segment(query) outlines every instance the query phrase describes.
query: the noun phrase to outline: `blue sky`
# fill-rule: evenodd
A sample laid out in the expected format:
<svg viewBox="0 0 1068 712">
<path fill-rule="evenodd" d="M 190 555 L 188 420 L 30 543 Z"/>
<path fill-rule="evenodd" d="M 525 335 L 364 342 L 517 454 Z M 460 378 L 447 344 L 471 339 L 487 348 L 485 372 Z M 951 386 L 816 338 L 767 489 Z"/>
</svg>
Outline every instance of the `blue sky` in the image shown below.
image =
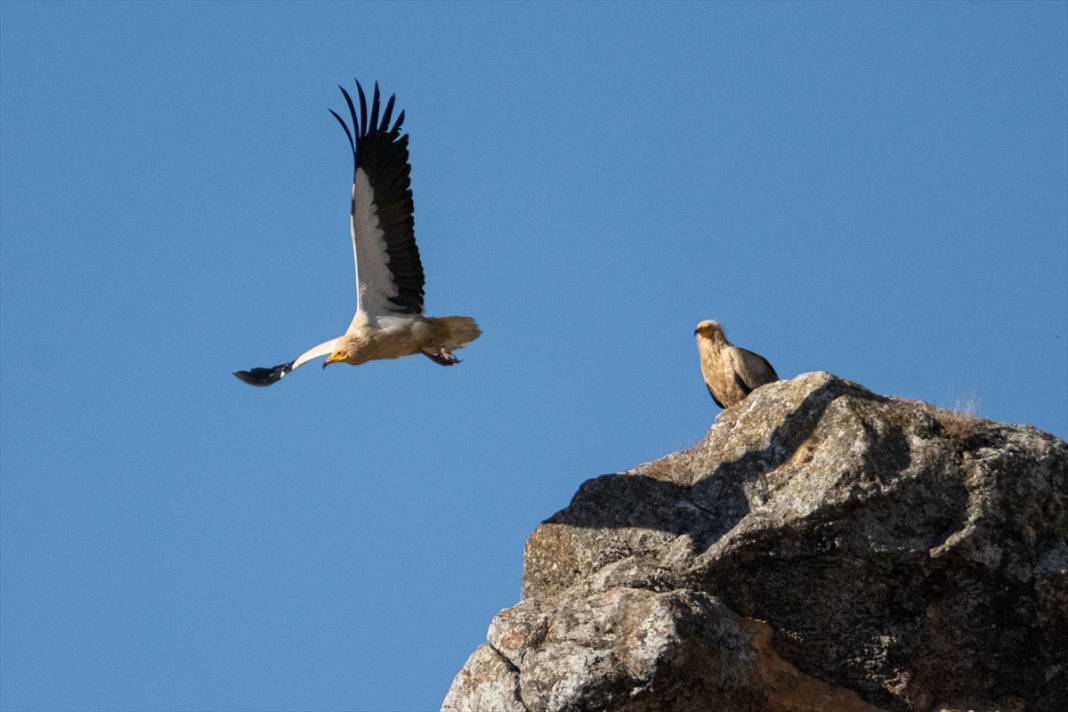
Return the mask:
<svg viewBox="0 0 1068 712">
<path fill-rule="evenodd" d="M 2 484 L 0 491 L 0 706 L 5 710 L 434 710 L 496 611 L 518 600 L 524 539 L 588 478 L 653 459 L 699 440 L 717 413 L 700 380 L 691 330 L 699 319 L 720 318 L 734 342 L 765 354 L 783 377 L 826 369 L 880 392 L 956 407 L 1068 436 L 1068 12 L 1064 3 L 886 4 L 4 4 L 0 5 Z M 282 362 L 346 327 L 354 301 L 346 217 L 351 165 L 345 138 L 326 109 L 343 107 L 336 85 L 356 77 L 397 94 L 411 137 L 417 235 L 426 269 L 428 313 L 475 315 L 486 332 L 452 369 L 421 359 L 301 370 L 269 389 L 251 389 L 229 375 L 236 369 Z"/>
</svg>

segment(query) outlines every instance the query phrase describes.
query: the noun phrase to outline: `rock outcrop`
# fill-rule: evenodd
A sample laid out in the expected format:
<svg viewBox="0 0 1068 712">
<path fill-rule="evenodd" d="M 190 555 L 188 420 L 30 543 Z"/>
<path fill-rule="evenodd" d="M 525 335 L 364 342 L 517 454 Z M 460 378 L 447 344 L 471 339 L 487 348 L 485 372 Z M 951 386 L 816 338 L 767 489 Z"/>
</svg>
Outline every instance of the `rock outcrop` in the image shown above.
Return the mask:
<svg viewBox="0 0 1068 712">
<path fill-rule="evenodd" d="M 1068 710 L 1068 444 L 1033 428 L 1000 424 L 914 402 L 883 397 L 824 372 L 763 386 L 738 406 L 724 411 L 699 445 L 627 471 L 584 482 L 569 506 L 540 525 L 527 542 L 522 600 L 493 619 L 486 643 L 474 652 L 453 683 L 442 709 L 448 712 L 514 712 L 623 710 L 630 712 L 937 710 Z"/>
</svg>

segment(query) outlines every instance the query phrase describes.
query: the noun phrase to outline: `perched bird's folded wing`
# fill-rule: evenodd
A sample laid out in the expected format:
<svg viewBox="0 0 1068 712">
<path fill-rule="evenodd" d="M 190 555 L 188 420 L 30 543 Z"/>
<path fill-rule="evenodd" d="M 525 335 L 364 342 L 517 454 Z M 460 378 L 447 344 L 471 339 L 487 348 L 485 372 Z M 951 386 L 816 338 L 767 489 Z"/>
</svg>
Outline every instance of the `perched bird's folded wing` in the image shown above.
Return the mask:
<svg viewBox="0 0 1068 712">
<path fill-rule="evenodd" d="M 380 93 L 376 82 L 368 117 L 367 102 L 362 86 L 357 82 L 359 114 L 349 93 L 341 87 L 352 121 L 352 132 L 339 114 L 331 110 L 344 129 L 354 154 L 354 172 L 350 225 L 354 248 L 358 310 L 376 316 L 401 313 L 422 314 L 425 278 L 414 235 L 413 200 L 410 188 L 410 168 L 408 154 L 408 135 L 400 135 L 404 112 L 390 127 L 395 96 L 391 96 L 380 114 Z"/>
<path fill-rule="evenodd" d="M 722 409 L 726 407 L 720 400 L 716 395 L 711 386 L 706 382 L 706 387 L 710 396 L 718 407 Z"/>
<path fill-rule="evenodd" d="M 236 371 L 233 375 L 246 383 L 256 386 L 267 386 L 271 385 L 312 359 L 330 354 L 338 340 L 335 338 L 314 347 L 305 352 L 292 361 L 268 368 L 259 367 L 244 371 Z"/>
<path fill-rule="evenodd" d="M 744 386 L 747 394 L 756 388 L 767 383 L 779 380 L 775 370 L 765 358 L 748 350 L 736 347 L 733 353 L 733 365 L 737 383 Z"/>
</svg>

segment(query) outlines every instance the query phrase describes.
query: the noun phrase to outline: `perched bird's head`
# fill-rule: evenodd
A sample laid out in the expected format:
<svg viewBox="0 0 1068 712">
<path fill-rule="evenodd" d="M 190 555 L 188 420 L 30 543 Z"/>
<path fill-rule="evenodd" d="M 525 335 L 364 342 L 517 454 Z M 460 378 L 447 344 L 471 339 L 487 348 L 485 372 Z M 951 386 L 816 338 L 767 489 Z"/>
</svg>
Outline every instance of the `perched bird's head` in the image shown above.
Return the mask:
<svg viewBox="0 0 1068 712">
<path fill-rule="evenodd" d="M 711 320 L 704 320 L 698 323 L 694 331 L 695 335 L 707 338 L 712 338 L 718 335 L 718 336 L 722 337 L 723 331 L 721 324 L 717 321 Z"/>
</svg>

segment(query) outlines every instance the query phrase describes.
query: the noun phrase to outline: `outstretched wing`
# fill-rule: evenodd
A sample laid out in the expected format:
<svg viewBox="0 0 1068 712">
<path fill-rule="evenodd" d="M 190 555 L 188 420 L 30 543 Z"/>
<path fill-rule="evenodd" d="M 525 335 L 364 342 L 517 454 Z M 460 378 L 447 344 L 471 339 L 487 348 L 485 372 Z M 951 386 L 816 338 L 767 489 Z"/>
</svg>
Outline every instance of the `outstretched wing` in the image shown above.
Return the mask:
<svg viewBox="0 0 1068 712">
<path fill-rule="evenodd" d="M 343 127 L 353 150 L 354 168 L 350 225 L 354 248 L 358 310 L 374 317 L 400 313 L 421 314 L 423 310 L 425 278 L 414 235 L 413 200 L 410 188 L 410 171 L 407 135 L 400 135 L 404 111 L 390 127 L 395 96 L 391 96 L 380 115 L 380 92 L 376 81 L 369 116 L 364 91 L 358 81 L 359 116 L 350 94 L 341 87 L 352 121 L 352 131 L 337 112 L 330 111 Z"/>
<path fill-rule="evenodd" d="M 246 383 L 255 386 L 270 386 L 297 368 L 313 359 L 330 354 L 339 340 L 335 338 L 314 347 L 305 352 L 292 361 L 268 368 L 257 367 L 246 371 L 236 371 L 233 375 Z"/>
</svg>

